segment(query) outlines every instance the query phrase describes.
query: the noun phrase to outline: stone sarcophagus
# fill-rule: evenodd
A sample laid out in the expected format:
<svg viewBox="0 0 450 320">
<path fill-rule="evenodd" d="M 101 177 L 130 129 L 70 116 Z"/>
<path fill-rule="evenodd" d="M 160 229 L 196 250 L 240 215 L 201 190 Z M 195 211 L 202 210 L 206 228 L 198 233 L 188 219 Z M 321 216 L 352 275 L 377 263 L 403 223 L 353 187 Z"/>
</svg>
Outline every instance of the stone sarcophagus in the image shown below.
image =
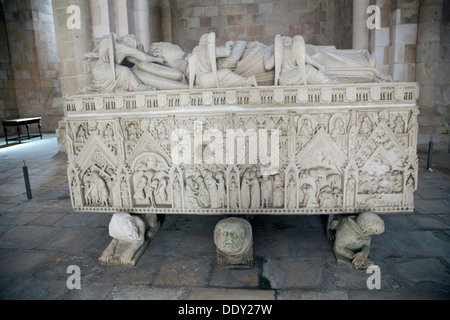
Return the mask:
<svg viewBox="0 0 450 320">
<path fill-rule="evenodd" d="M 74 211 L 182 214 L 335 214 L 369 211 L 383 213 L 413 211 L 413 193 L 416 188 L 418 165 L 416 150 L 418 125 L 417 121 L 418 109 L 416 102 L 418 87 L 413 83 L 366 83 L 362 84 L 342 84 L 224 88 L 91 94 L 73 96 L 65 99 L 69 183 Z"/>
<path fill-rule="evenodd" d="M 202 35 L 198 45 L 187 58 L 179 46 L 168 43 L 154 43 L 148 54 L 133 35 L 118 37 L 113 34 L 101 38 L 93 52 L 86 55 L 92 83 L 79 94 L 65 99 L 66 125 L 66 148 L 68 155 L 68 178 L 72 204 L 75 211 L 114 213 L 109 226 L 109 234 L 114 238 L 98 260 L 104 263 L 135 264 L 159 228 L 157 214 L 242 215 L 271 214 L 329 214 L 328 232 L 337 260 L 359 269 L 368 267 L 370 237 L 384 231 L 384 223 L 375 213 L 413 212 L 413 194 L 417 184 L 418 85 L 414 83 L 395 83 L 377 71 L 367 50 L 339 50 L 335 48 L 306 45 L 302 37 L 276 36 L 271 47 L 258 42 L 230 41 L 221 47 L 216 46 L 214 33 Z M 216 225 L 217 262 L 219 267 L 251 267 L 253 260 L 251 225 L 241 218 L 234 217 Z M 334 214 L 359 213 L 359 217 L 333 220 Z"/>
</svg>

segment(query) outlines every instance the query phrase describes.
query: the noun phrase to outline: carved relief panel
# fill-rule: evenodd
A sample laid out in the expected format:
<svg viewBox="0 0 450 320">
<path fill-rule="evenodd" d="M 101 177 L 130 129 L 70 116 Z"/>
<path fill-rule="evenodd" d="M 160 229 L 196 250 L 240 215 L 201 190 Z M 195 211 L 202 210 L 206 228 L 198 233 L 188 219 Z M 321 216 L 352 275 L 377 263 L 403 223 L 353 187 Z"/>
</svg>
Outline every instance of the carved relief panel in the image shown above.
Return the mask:
<svg viewBox="0 0 450 320">
<path fill-rule="evenodd" d="M 208 110 L 200 109 L 182 113 L 164 108 L 155 113 L 114 112 L 111 118 L 90 116 L 88 121 L 73 114 L 67 121 L 67 137 L 69 162 L 68 175 L 73 208 L 79 211 L 125 211 L 139 213 L 250 214 L 335 214 L 371 210 L 377 212 L 413 211 L 413 193 L 417 185 L 417 106 L 362 107 L 357 94 L 351 90 L 344 92 L 342 98 L 325 90 L 321 93 L 332 102 L 355 97 L 354 103 L 336 108 L 316 108 L 268 106 L 254 111 L 251 107 L 232 110 L 214 105 L 217 100 L 214 95 L 202 95 L 202 99 L 211 99 Z M 249 95 L 248 103 L 258 100 L 259 94 Z M 222 96 L 225 102 L 235 97 L 228 92 Z M 164 102 L 163 93 L 159 93 L 157 101 Z M 272 98 L 280 100 L 281 90 Z"/>
</svg>

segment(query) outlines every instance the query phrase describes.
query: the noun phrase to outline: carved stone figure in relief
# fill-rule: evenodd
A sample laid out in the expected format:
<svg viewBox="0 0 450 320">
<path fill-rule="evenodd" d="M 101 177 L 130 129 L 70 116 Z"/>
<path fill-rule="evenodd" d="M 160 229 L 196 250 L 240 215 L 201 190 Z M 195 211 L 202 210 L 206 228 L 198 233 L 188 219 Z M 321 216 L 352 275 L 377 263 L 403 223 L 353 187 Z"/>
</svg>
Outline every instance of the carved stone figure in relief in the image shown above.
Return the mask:
<svg viewBox="0 0 450 320">
<path fill-rule="evenodd" d="M 187 79 L 188 75 L 188 61 L 186 58 L 185 52 L 177 45 L 166 42 L 156 42 L 151 44 L 150 50 L 150 54 L 156 57 L 160 58 L 164 60 L 166 66 L 173 68 L 179 71 L 184 74 Z"/>
<path fill-rule="evenodd" d="M 362 134 L 367 134 L 371 133 L 373 129 L 373 125 L 371 120 L 370 120 L 368 116 L 364 116 L 364 117 L 361 124 L 360 131 L 358 131 Z"/>
<path fill-rule="evenodd" d="M 232 217 L 219 221 L 216 225 L 214 232 L 214 242 L 216 246 L 217 256 L 217 266 L 220 268 L 250 268 L 253 264 L 253 247 L 252 228 L 249 222 L 245 219 Z"/>
<path fill-rule="evenodd" d="M 365 269 L 374 263 L 369 259 L 370 245 L 371 239 L 373 235 L 378 235 L 384 232 L 384 221 L 377 215 L 371 212 L 364 212 L 357 216 L 340 217 L 330 223 L 331 233 L 328 234 L 332 238 L 333 244 L 333 249 L 338 263 L 351 266 L 356 269 Z"/>
<path fill-rule="evenodd" d="M 251 202 L 251 193 L 250 186 L 251 180 L 250 171 L 246 170 L 243 175 L 241 182 L 241 189 L 240 187 L 241 195 L 240 194 L 241 207 L 242 209 L 246 209 L 250 208 Z"/>
<path fill-rule="evenodd" d="M 256 209 L 261 207 L 261 196 L 260 183 L 257 175 L 256 172 L 252 171 L 250 175 L 251 197 L 251 204 L 250 206 L 252 209 Z"/>
<path fill-rule="evenodd" d="M 113 33 L 100 39 L 98 44 L 92 53 L 85 55 L 93 65 L 91 68 L 92 74 L 93 85 L 85 88 L 85 91 L 107 92 L 122 91 L 139 91 L 150 90 L 154 88 L 162 90 L 179 89 L 184 89 L 188 88 L 184 74 L 176 69 L 164 66 L 165 60 L 161 58 L 152 56 L 146 53 L 141 45 L 134 35 L 128 35 L 120 37 Z"/>
<path fill-rule="evenodd" d="M 109 204 L 108 199 L 109 195 L 109 191 L 106 183 L 97 171 L 93 171 L 90 176 L 88 180 L 87 189 L 85 192 L 85 196 L 86 204 L 91 205 L 101 205 L 108 206 Z"/>
<path fill-rule="evenodd" d="M 289 209 L 295 209 L 297 205 L 296 197 L 297 193 L 296 183 L 295 182 L 293 177 L 292 176 L 289 180 L 287 187 L 286 194 L 286 208 Z"/>
<path fill-rule="evenodd" d="M 392 81 L 392 77 L 384 75 L 376 69 L 375 60 L 372 58 L 367 50 L 351 49 L 337 49 L 333 46 L 317 46 L 306 44 L 305 48 L 306 62 L 309 63 L 328 76 L 337 78 L 341 82 L 351 83 L 360 82 L 379 82 Z"/>
<path fill-rule="evenodd" d="M 230 201 L 229 205 L 231 209 L 238 209 L 239 207 L 239 196 L 238 187 L 235 181 L 233 181 L 230 183 L 229 192 L 229 201 Z"/>
<path fill-rule="evenodd" d="M 217 58 L 230 55 L 231 51 L 217 50 L 215 42 L 215 33 L 213 32 L 208 34 L 204 34 L 200 39 L 199 45 L 195 48 L 189 58 L 189 80 L 190 88 L 194 88 L 194 83 L 199 88 L 212 88 L 229 87 L 252 86 L 256 86 L 257 84 L 254 76 L 244 77 L 237 74 L 228 69 L 217 69 Z"/>
<path fill-rule="evenodd" d="M 314 188 L 312 185 L 306 183 L 302 185 L 301 188 L 304 193 L 304 206 L 310 208 L 317 208 L 319 207 L 319 203 L 318 205 L 317 201 Z"/>
<path fill-rule="evenodd" d="M 400 134 L 404 133 L 405 123 L 401 116 L 397 116 L 394 121 L 394 133 L 399 134 Z"/>
<path fill-rule="evenodd" d="M 269 86 L 274 84 L 275 75 L 274 68 L 275 64 L 274 47 L 273 45 L 268 46 L 259 42 L 249 42 L 246 46 L 241 58 L 237 63 L 235 68 L 232 71 L 244 77 L 255 76 L 258 85 L 263 86 Z"/>
<path fill-rule="evenodd" d="M 99 261 L 103 263 L 110 263 L 115 259 L 115 255 L 119 253 L 118 263 L 126 265 L 134 264 L 132 263 L 133 259 L 136 259 L 135 255 L 138 250 L 142 248 L 146 240 L 149 241 L 155 235 L 158 230 L 160 225 L 156 215 L 154 214 L 136 215 L 132 215 L 128 213 L 122 212 L 113 215 L 109 225 L 109 234 L 113 239 L 111 242 L 99 258 Z M 116 252 L 121 249 L 124 251 Z"/>
<path fill-rule="evenodd" d="M 275 85 L 296 85 L 319 84 L 325 84 L 336 83 L 335 79 L 326 75 L 321 71 L 315 68 L 317 65 L 306 53 L 305 43 L 303 37 L 299 36 L 290 37 L 277 35 L 275 38 Z"/>
<path fill-rule="evenodd" d="M 221 206 L 219 195 L 218 184 L 216 180 L 213 175 L 213 173 L 211 170 L 205 169 L 202 173 L 203 178 L 209 194 L 211 206 L 211 208 L 220 208 Z"/>
<path fill-rule="evenodd" d="M 198 46 L 188 55 L 177 45 L 166 42 L 157 42 L 152 44 L 148 54 L 133 34 L 120 37 L 113 33 L 96 40 L 98 43 L 94 50 L 86 55 L 93 82 L 93 86 L 87 86 L 84 91 L 100 92 L 158 90 L 178 90 L 196 87 L 203 88 L 235 87 L 237 86 L 319 84 L 337 83 L 336 78 L 343 82 L 367 82 L 392 81 L 391 77 L 382 75 L 376 68 L 374 61 L 366 50 L 341 50 L 331 46 L 317 46 L 305 44 L 302 36 L 298 35 L 293 37 L 277 35 L 274 40 L 274 44 L 268 45 L 257 42 L 229 41 L 223 46 L 216 46 L 215 32 L 201 36 Z"/>
<path fill-rule="evenodd" d="M 274 177 L 273 188 L 273 207 L 283 207 L 284 203 L 284 185 L 280 174 L 276 174 Z"/>
<path fill-rule="evenodd" d="M 344 135 L 345 133 L 344 123 L 343 122 L 341 118 L 337 118 L 334 124 L 334 126 L 332 130 L 331 131 L 331 135 L 335 136 L 338 135 Z"/>
<path fill-rule="evenodd" d="M 267 208 L 271 206 L 272 206 L 273 193 L 272 182 L 272 178 L 268 175 L 263 175 L 261 183 L 261 207 L 263 208 Z"/>
<path fill-rule="evenodd" d="M 122 202 L 122 206 L 126 208 L 129 207 L 130 207 L 130 202 L 129 198 L 128 185 L 124 177 L 121 181 L 120 186 L 120 190 Z"/>
<path fill-rule="evenodd" d="M 313 129 L 312 124 L 310 119 L 306 118 L 303 118 L 299 124 L 300 126 L 299 130 L 299 134 L 302 136 L 309 136 L 313 134 Z"/>
<path fill-rule="evenodd" d="M 175 208 L 182 208 L 182 191 L 179 179 L 178 180 L 178 176 L 175 176 L 173 182 L 172 181 L 173 206 Z"/>
<path fill-rule="evenodd" d="M 198 191 L 197 200 L 199 204 L 202 208 L 206 208 L 210 207 L 211 203 L 211 198 L 208 190 L 203 177 L 199 174 L 196 179 L 196 182 L 198 186 Z"/>
<path fill-rule="evenodd" d="M 225 208 L 226 206 L 226 195 L 225 182 L 224 178 L 223 173 L 219 172 L 217 173 L 216 173 L 215 177 L 217 181 L 217 188 L 218 200 L 218 204 L 220 208 Z"/>
<path fill-rule="evenodd" d="M 407 179 L 406 181 L 405 200 L 405 206 L 413 206 L 414 200 L 415 183 L 414 179 L 411 174 Z"/>
<path fill-rule="evenodd" d="M 197 182 L 195 181 L 193 176 L 190 176 L 186 178 L 185 199 L 185 204 L 186 208 L 191 209 L 196 209 L 201 208 L 201 207 L 197 199 L 197 197 L 199 193 L 199 186 Z"/>
</svg>

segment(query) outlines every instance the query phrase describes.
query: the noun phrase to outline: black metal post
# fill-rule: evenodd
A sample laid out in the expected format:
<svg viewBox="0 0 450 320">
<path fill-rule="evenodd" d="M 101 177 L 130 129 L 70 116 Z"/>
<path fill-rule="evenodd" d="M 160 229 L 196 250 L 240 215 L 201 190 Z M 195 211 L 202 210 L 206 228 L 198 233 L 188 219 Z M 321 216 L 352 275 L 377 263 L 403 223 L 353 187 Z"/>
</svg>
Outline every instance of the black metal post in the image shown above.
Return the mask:
<svg viewBox="0 0 450 320">
<path fill-rule="evenodd" d="M 22 162 L 24 162 L 23 171 L 24 178 L 26 190 L 27 196 L 28 199 L 32 199 L 32 196 L 30 182 L 29 178 L 28 171 L 25 161 Z"/>
<path fill-rule="evenodd" d="M 433 145 L 433 137 L 431 137 L 429 144 L 428 156 L 427 167 L 427 171 L 433 171 L 431 167 L 432 165 L 432 161 Z"/>
</svg>

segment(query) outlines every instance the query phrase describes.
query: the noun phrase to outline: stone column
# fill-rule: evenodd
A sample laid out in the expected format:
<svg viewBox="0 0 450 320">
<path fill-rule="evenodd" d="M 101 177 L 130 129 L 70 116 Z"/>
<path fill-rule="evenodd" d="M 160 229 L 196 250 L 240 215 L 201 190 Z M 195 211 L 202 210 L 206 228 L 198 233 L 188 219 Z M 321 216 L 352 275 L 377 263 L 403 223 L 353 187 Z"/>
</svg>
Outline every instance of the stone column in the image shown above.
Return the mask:
<svg viewBox="0 0 450 320">
<path fill-rule="evenodd" d="M 110 33 L 110 20 L 109 13 L 108 0 L 89 0 L 91 17 L 92 35 L 92 39 L 100 38 Z"/>
<path fill-rule="evenodd" d="M 136 38 L 144 45 L 145 52 L 149 50 L 151 42 L 150 29 L 150 8 L 148 0 L 134 0 L 134 12 L 135 34 Z"/>
<path fill-rule="evenodd" d="M 88 84 L 88 78 L 85 71 L 85 64 L 84 55 L 92 50 L 92 45 L 90 7 L 89 2 L 84 0 L 60 0 L 56 1 L 52 1 L 53 5 L 53 15 L 56 34 L 56 44 L 60 69 L 61 95 L 64 97 L 77 93 Z M 67 21 L 72 14 L 66 12 L 70 5 L 77 5 L 80 9 L 80 28 L 69 29 Z M 58 140 L 58 150 L 64 152 L 65 150 L 65 126 L 64 121 L 59 121 L 56 132 Z"/>
<path fill-rule="evenodd" d="M 60 67 L 61 89 L 63 97 L 77 93 L 86 86 L 88 78 L 86 77 L 84 55 L 92 50 L 91 24 L 89 2 L 82 0 L 62 0 L 60 1 L 53 1 L 53 7 L 55 24 L 57 48 Z M 69 29 L 67 22 L 72 13 L 67 13 L 67 8 L 71 5 L 77 5 L 80 9 L 80 17 L 81 21 L 80 28 Z"/>
<path fill-rule="evenodd" d="M 416 3 L 405 0 L 397 1 L 396 6 L 392 8 L 391 25 L 391 43 L 389 57 L 389 69 L 394 81 L 414 81 L 415 67 L 415 54 L 417 38 L 417 20 L 418 8 Z"/>
<path fill-rule="evenodd" d="M 173 42 L 172 27 L 172 13 L 171 4 L 170 0 L 162 0 L 161 3 L 161 27 L 160 25 L 161 33 L 161 41 L 168 42 Z"/>
<path fill-rule="evenodd" d="M 369 16 L 367 14 L 367 9 L 370 4 L 370 0 L 353 0 L 353 49 L 369 49 L 369 30 L 367 27 L 367 20 Z"/>
<path fill-rule="evenodd" d="M 370 30 L 370 51 L 373 56 L 374 57 L 377 69 L 382 73 L 386 75 L 390 75 L 389 64 L 390 31 L 391 0 L 377 0 L 376 4 L 380 9 L 381 29 L 374 29 Z"/>
<path fill-rule="evenodd" d="M 429 139 L 433 137 L 435 152 L 448 152 L 448 136 L 440 134 L 446 129 L 441 124 L 445 121 L 445 117 L 438 113 L 436 106 L 437 86 L 439 71 L 439 60 L 441 33 L 441 29 L 443 14 L 443 0 L 422 0 L 420 6 L 417 42 L 417 48 L 415 80 L 420 84 L 420 95 L 418 101 L 420 108 L 418 150 L 420 152 L 427 152 Z"/>
<path fill-rule="evenodd" d="M 113 2 L 115 14 L 115 30 L 118 36 L 123 36 L 129 34 L 128 8 L 126 0 L 115 0 Z"/>
<path fill-rule="evenodd" d="M 420 96 L 418 102 L 421 107 L 431 109 L 435 107 L 435 98 L 439 56 L 440 44 L 440 37 L 442 18 L 443 0 L 423 0 L 420 7 L 419 22 L 417 41 L 416 74 L 416 81 L 418 81 L 421 87 Z"/>
</svg>

